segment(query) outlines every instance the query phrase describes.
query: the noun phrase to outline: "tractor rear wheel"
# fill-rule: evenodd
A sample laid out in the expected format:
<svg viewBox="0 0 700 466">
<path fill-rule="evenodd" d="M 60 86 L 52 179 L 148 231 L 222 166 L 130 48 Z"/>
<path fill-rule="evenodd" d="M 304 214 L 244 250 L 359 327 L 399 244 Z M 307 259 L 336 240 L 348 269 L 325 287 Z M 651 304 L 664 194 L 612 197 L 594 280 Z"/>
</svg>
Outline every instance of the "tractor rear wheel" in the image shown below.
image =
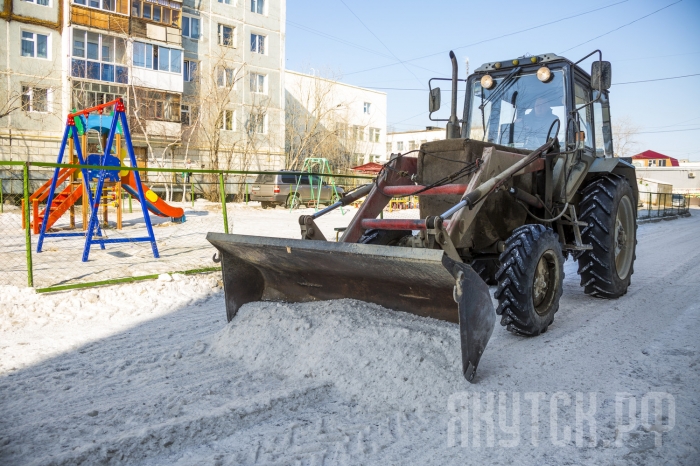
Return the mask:
<svg viewBox="0 0 700 466">
<path fill-rule="evenodd" d="M 602 298 L 617 298 L 625 294 L 631 282 L 636 245 L 636 206 L 632 188 L 624 177 L 614 174 L 609 174 L 594 180 L 581 191 L 582 196 L 579 206 L 579 219 L 588 225 L 581 230 L 582 243 L 592 245 L 593 249 L 582 252 L 578 257 L 578 270 L 585 293 Z"/>
<path fill-rule="evenodd" d="M 560 243 L 556 234 L 550 229 L 542 225 L 525 225 L 515 229 L 505 245 L 505 249 L 500 256 L 501 266 L 495 276 L 498 286 L 494 296 L 500 302 L 496 312 L 502 316 L 501 325 L 506 326 L 509 331 L 516 334 L 535 336 L 546 331 L 559 307 L 564 275 L 563 265 L 564 259 Z"/>
</svg>

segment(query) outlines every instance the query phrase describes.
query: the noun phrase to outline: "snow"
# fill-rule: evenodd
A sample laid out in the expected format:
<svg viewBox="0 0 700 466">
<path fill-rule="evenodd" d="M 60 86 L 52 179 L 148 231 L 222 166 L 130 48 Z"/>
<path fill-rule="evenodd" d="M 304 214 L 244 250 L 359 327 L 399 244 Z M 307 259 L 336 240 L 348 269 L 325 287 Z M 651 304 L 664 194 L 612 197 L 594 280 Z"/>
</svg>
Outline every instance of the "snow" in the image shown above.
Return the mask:
<svg viewBox="0 0 700 466">
<path fill-rule="evenodd" d="M 163 274 L 155 280 L 69 292 L 38 294 L 29 289 L 4 285 L 0 291 L 0 464 L 147 464 L 151 465 L 230 464 L 684 464 L 699 465 L 700 401 L 700 306 L 697 292 L 700 252 L 696 245 L 700 219 L 695 210 L 692 217 L 640 226 L 635 272 L 629 294 L 616 301 L 599 300 L 583 294 L 573 261 L 567 262 L 564 295 L 553 325 L 546 334 L 533 338 L 515 337 L 498 325 L 480 363 L 476 384 L 468 384 L 460 374 L 459 337 L 457 325 L 392 311 L 352 299 L 312 303 L 251 303 L 243 306 L 233 321 L 226 323 L 220 275 Z M 657 392 L 672 396 L 676 409 L 663 411 L 658 425 L 634 425 L 628 433 L 616 420 L 616 396 L 623 392 L 635 397 L 638 417 L 645 397 Z M 478 395 L 482 412 L 493 399 L 494 443 L 489 443 L 488 422 L 482 423 L 478 447 L 470 419 L 468 436 L 452 435 L 461 403 Z M 595 413 L 578 429 L 577 395 L 586 413 L 593 393 Z M 507 418 L 501 423 L 499 402 L 506 401 Z M 533 395 L 541 401 L 534 417 L 531 400 Z M 516 435 L 507 435 L 508 427 L 516 425 Z"/>
<path fill-rule="evenodd" d="M 171 203 L 184 209 L 187 221 L 183 223 L 172 223 L 170 219 L 150 215 L 160 257 L 155 259 L 149 242 L 110 244 L 103 251 L 96 245 L 91 249 L 88 262 L 81 262 L 85 237 L 46 238 L 41 253 L 33 253 L 34 284 L 38 288 L 190 270 L 216 266 L 211 260 L 215 250 L 206 240 L 207 232 L 225 232 L 221 204 L 198 199 L 195 203 Z M 282 208 L 262 209 L 257 201 L 247 204 L 227 203 L 229 233 L 294 238 L 300 238 L 299 215 L 315 213 L 311 207 L 291 211 Z M 21 228 L 21 212 L 17 210 L 4 212 L 0 217 L 0 259 L 5 264 L 6 278 L 2 283 L 19 286 L 27 283 L 25 240 L 25 233 Z M 115 228 L 116 214 L 111 210 L 109 220 L 113 228 L 103 230 L 109 238 L 146 237 L 146 231 L 140 206 L 137 201 L 132 201 L 132 214 L 124 209 L 122 231 Z M 327 238 L 333 242 L 336 236 L 334 228 L 346 227 L 358 209 L 351 206 L 342 210 L 338 209 L 320 218 L 317 223 Z M 386 217 L 418 217 L 418 210 L 387 210 Z M 57 231 L 67 229 L 70 216 L 64 215 L 54 226 Z M 33 251 L 36 251 L 38 236 L 32 235 Z M 76 220 L 80 229 L 81 214 L 77 213 Z"/>
</svg>

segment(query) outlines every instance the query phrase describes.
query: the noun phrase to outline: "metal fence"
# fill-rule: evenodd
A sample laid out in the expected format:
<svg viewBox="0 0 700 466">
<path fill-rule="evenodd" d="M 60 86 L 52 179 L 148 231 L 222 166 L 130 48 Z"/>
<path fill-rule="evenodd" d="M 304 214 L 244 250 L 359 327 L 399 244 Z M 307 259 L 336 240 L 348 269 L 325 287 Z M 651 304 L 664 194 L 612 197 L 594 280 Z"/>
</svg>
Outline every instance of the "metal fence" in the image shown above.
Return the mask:
<svg viewBox="0 0 700 466">
<path fill-rule="evenodd" d="M 104 167 L 41 163 L 0 162 L 0 284 L 35 287 L 39 291 L 50 291 L 153 278 L 164 273 L 188 273 L 218 270 L 219 266 L 211 260 L 215 250 L 206 240 L 207 232 L 232 232 L 276 236 L 299 237 L 298 212 L 279 208 L 274 213 L 249 200 L 250 186 L 260 172 L 137 168 L 144 186 L 145 202 L 157 247 L 157 259 L 149 241 L 133 241 L 147 235 L 146 216 L 138 199 L 134 183 L 122 182 L 128 173 L 137 170 L 126 167 Z M 103 238 L 116 242 L 101 248 L 98 242 L 90 247 L 88 261 L 83 261 L 91 211 L 86 195 L 75 195 L 72 205 L 63 204 L 73 190 L 83 190 L 82 168 L 91 180 L 91 195 L 95 195 L 95 178 L 102 167 L 116 180 L 106 182 L 101 194 L 93 201 L 99 207 L 96 216 Z M 40 253 L 38 247 L 50 183 L 56 170 L 59 174 L 54 196 L 63 196 L 53 203 Z M 338 213 L 337 225 L 327 225 L 331 231 L 349 222 L 353 208 Z M 335 180 L 346 179 L 351 186 L 356 178 L 367 183 L 369 176 L 333 174 Z M 153 214 L 160 204 L 167 211 Z M 181 219 L 175 211 L 183 212 Z"/>
<path fill-rule="evenodd" d="M 121 182 L 107 183 L 96 202 L 99 206 L 95 215 L 103 238 L 118 241 L 102 249 L 98 243 L 90 246 L 88 260 L 84 261 L 87 227 L 91 212 L 85 196 L 76 196 L 76 202 L 56 215 L 55 222 L 48 225 L 47 234 L 38 253 L 41 212 L 46 208 L 48 182 L 57 170 L 64 175 L 56 190 L 57 194 L 83 187 L 81 169 L 98 170 L 102 167 L 0 161 L 0 284 L 34 287 L 41 292 L 153 278 L 164 273 L 190 273 L 220 269 L 212 260 L 215 250 L 206 240 L 207 232 L 223 232 L 295 238 L 299 237 L 298 215 L 323 207 L 307 204 L 297 211 L 282 207 L 263 209 L 259 203 L 250 201 L 250 186 L 259 173 L 282 173 L 169 169 L 115 167 L 111 169 L 116 180 L 125 180 L 128 173 L 138 170 L 143 181 L 147 206 L 162 199 L 169 210 L 162 216 L 148 213 L 156 241 L 158 255 L 157 259 L 149 242 L 132 240 L 144 237 L 147 227 L 143 209 L 133 190 Z M 641 192 L 638 210 L 639 219 L 688 214 L 690 195 Z M 360 205 L 350 205 L 317 219 L 317 223 L 329 240 L 335 240 L 350 222 Z M 394 198 L 380 215 L 384 218 L 419 218 L 418 197 Z M 351 189 L 355 185 L 368 182 L 372 177 L 334 174 L 336 184 Z M 173 209 L 183 212 L 184 218 L 172 217 Z M 91 181 L 97 172 L 87 172 Z M 93 196 L 96 183 L 91 182 Z M 66 170 L 75 169 L 69 177 Z"/>
<path fill-rule="evenodd" d="M 660 193 L 647 192 L 639 192 L 638 213 L 638 219 L 669 217 L 688 214 L 692 195 L 686 194 Z"/>
</svg>

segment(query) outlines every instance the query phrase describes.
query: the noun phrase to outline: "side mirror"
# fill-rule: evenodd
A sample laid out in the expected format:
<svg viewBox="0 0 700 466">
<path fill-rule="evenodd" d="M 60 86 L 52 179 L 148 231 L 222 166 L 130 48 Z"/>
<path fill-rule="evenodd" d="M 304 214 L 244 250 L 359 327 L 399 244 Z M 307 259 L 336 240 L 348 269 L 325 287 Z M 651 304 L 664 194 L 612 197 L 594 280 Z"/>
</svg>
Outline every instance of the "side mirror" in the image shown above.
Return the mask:
<svg viewBox="0 0 700 466">
<path fill-rule="evenodd" d="M 594 90 L 608 90 L 611 86 L 611 63 L 607 61 L 593 61 L 591 68 L 591 88 Z"/>
<path fill-rule="evenodd" d="M 441 91 L 439 87 L 437 88 L 431 89 L 429 96 L 429 112 L 431 113 L 435 112 L 439 110 L 441 105 Z"/>
</svg>

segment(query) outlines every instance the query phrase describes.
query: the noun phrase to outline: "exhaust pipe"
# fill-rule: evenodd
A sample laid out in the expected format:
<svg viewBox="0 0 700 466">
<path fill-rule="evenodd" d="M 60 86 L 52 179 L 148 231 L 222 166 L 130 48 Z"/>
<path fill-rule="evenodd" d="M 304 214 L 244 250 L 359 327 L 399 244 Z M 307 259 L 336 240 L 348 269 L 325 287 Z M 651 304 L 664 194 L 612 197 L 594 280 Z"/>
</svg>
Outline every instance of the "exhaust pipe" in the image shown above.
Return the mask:
<svg viewBox="0 0 700 466">
<path fill-rule="evenodd" d="M 447 124 L 446 135 L 447 139 L 461 138 L 461 131 L 459 121 L 457 117 L 457 104 L 458 66 L 456 57 L 453 51 L 450 51 L 449 55 L 452 63 L 452 87 L 451 110 L 450 118 Z"/>
</svg>

